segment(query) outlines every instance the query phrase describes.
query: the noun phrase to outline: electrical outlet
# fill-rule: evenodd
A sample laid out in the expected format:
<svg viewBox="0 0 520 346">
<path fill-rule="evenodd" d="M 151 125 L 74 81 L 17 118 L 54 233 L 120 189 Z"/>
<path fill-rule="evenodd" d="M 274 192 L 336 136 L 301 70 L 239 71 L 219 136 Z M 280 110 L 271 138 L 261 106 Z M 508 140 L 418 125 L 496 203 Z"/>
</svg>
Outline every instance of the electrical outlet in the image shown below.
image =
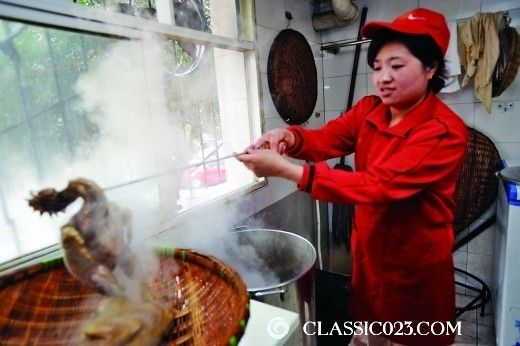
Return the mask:
<svg viewBox="0 0 520 346">
<path fill-rule="evenodd" d="M 512 111 L 514 108 L 514 102 L 510 101 L 501 101 L 499 102 L 495 102 L 495 108 L 500 112 L 504 113 Z"/>
</svg>

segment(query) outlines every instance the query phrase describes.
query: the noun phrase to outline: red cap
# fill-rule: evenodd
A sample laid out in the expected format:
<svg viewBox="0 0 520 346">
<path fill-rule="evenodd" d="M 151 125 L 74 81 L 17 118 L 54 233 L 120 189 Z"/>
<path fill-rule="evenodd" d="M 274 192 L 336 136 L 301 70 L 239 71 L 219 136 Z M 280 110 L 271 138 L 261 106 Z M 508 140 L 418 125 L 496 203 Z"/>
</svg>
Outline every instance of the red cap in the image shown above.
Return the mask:
<svg viewBox="0 0 520 346">
<path fill-rule="evenodd" d="M 361 33 L 365 38 L 372 38 L 382 31 L 389 30 L 405 34 L 428 35 L 435 41 L 442 51 L 443 55 L 445 54 L 449 44 L 450 33 L 444 16 L 440 13 L 424 8 L 417 8 L 401 15 L 391 22 L 378 22 L 376 21 L 370 22 L 363 26 Z"/>
</svg>

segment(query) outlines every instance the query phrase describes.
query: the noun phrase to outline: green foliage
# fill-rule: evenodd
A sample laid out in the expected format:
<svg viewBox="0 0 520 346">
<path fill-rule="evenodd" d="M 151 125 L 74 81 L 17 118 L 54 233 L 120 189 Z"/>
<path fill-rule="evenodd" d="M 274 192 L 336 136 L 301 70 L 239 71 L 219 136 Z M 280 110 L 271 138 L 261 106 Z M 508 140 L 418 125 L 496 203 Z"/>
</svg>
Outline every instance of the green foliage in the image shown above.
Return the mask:
<svg viewBox="0 0 520 346">
<path fill-rule="evenodd" d="M 211 32 L 213 27 L 212 26 L 212 22 L 210 4 L 210 0 L 199 0 L 201 3 L 203 9 L 204 15 L 206 19 L 206 22 Z"/>
<path fill-rule="evenodd" d="M 101 63 L 110 51 L 109 46 L 115 39 L 110 38 L 16 23 L 0 19 L 0 31 L 3 35 L 23 26 L 23 30 L 10 42 L 12 46 L 9 52 L 0 51 L 0 98 L 2 113 L 0 119 L 0 136 L 6 131 L 19 133 L 23 127 L 27 142 L 27 165 L 33 163 L 36 170 L 38 161 L 48 161 L 48 152 L 52 152 L 58 160 L 72 160 L 77 147 L 97 139 L 98 131 L 96 126 L 89 121 L 83 110 L 77 108 L 77 95 L 74 87 L 80 75 L 91 67 Z M 215 69 L 212 51 L 208 47 L 200 66 L 193 72 L 182 78 L 177 77 L 172 73 L 167 75 L 166 91 L 171 114 L 182 114 L 184 133 L 186 138 L 191 144 L 193 156 L 200 156 L 200 152 L 208 145 L 214 145 L 221 136 L 218 96 L 216 90 Z M 163 46 L 163 55 L 166 66 L 175 66 L 181 70 L 189 68 L 193 63 L 193 58 L 185 50 L 191 46 L 172 40 L 165 40 Z M 7 141 L 4 148 L 10 153 L 16 151 L 17 141 Z M 83 0 L 77 3 L 88 6 L 97 6 L 101 1 Z M 205 11 L 209 14 L 209 0 L 204 0 Z M 143 5 L 147 5 L 148 1 L 141 1 Z M 39 172 L 45 175 L 51 172 Z"/>
<path fill-rule="evenodd" d="M 97 0 L 75 0 L 75 3 L 80 5 L 89 6 L 101 6 L 103 5 L 103 1 L 101 0 L 95 1 Z"/>
<path fill-rule="evenodd" d="M 95 61 L 101 50 L 106 50 L 107 39 L 54 29 L 50 29 L 0 20 L 0 24 L 5 38 L 9 32 L 19 32 L 19 34 L 5 39 L 0 52 L 0 88 L 0 108 L 2 112 L 0 119 L 0 138 L 2 142 L 3 162 L 12 162 L 8 167 L 32 167 L 41 177 L 53 173 L 49 170 L 59 166 L 63 162 L 70 161 L 77 147 L 84 142 L 95 139 L 97 128 L 86 119 L 84 112 L 76 110 L 73 104 L 76 97 L 74 86 L 81 73 Z M 6 178 L 8 171 L 2 170 L 0 176 Z M 47 162 L 40 166 L 39 162 Z"/>
</svg>

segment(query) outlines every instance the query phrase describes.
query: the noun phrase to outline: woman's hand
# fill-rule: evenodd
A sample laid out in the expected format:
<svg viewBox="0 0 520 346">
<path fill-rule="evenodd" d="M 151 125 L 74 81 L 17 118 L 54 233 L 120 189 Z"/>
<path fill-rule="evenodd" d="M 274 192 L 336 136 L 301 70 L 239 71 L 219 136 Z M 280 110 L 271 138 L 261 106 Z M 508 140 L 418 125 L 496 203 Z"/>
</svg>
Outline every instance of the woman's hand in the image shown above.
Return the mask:
<svg viewBox="0 0 520 346">
<path fill-rule="evenodd" d="M 257 140 L 257 141 L 246 148 L 246 152 L 250 153 L 260 148 L 264 148 L 266 147 L 273 151 L 275 151 L 279 154 L 283 154 L 287 148 L 291 148 L 294 144 L 295 138 L 292 132 L 286 129 L 282 128 L 279 128 L 268 131 Z"/>
<path fill-rule="evenodd" d="M 237 159 L 240 161 L 258 177 L 271 177 L 271 176 L 284 178 L 298 183 L 300 180 L 303 173 L 303 167 L 292 163 L 273 150 L 261 149 L 255 149 L 249 150 L 248 148 L 248 153 L 237 156 Z"/>
</svg>

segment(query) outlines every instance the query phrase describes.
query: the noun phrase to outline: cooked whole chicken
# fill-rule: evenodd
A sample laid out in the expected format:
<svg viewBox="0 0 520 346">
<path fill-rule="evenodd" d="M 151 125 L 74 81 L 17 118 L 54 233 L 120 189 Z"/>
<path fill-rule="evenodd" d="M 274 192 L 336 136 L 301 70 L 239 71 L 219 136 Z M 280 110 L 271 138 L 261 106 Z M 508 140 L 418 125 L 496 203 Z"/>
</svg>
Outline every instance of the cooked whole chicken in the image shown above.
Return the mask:
<svg viewBox="0 0 520 346">
<path fill-rule="evenodd" d="M 175 315 L 169 310 L 164 309 L 155 303 L 134 303 L 123 297 L 107 297 L 102 300 L 97 307 L 96 316 L 85 324 L 82 331 L 81 341 L 81 345 L 105 345 L 138 346 L 158 345 L 164 332 L 167 330 Z"/>
<path fill-rule="evenodd" d="M 29 205 L 42 214 L 46 212 L 52 215 L 63 210 L 79 197 L 83 199 L 84 203 L 79 212 L 72 217 L 67 224 L 61 227 L 61 242 L 64 253 L 64 262 L 70 273 L 78 279 L 90 285 L 102 293 L 111 296 L 124 294 L 124 289 L 112 273 L 116 266 L 120 267 L 128 277 L 134 272 L 135 255 L 128 245 L 131 237 L 131 230 L 130 213 L 107 200 L 103 191 L 96 183 L 86 179 L 79 178 L 69 182 L 68 186 L 63 191 L 57 191 L 52 188 L 43 189 L 29 199 Z"/>
</svg>

